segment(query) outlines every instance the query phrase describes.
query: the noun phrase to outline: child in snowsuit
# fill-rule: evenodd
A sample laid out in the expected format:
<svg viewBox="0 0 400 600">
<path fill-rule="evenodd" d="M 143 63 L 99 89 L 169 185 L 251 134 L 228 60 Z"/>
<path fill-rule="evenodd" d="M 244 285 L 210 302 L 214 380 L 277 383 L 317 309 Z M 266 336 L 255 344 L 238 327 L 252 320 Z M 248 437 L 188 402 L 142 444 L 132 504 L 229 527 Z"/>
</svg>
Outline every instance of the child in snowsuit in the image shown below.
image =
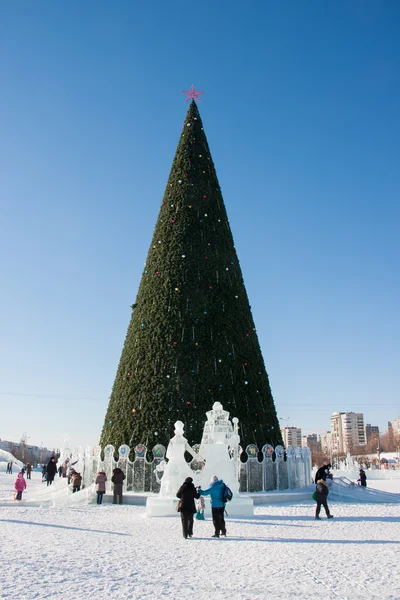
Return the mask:
<svg viewBox="0 0 400 600">
<path fill-rule="evenodd" d="M 27 486 L 26 481 L 21 471 L 17 476 L 14 487 L 15 489 L 15 499 L 18 500 L 22 500 L 22 493 L 26 488 Z"/>
<path fill-rule="evenodd" d="M 196 504 L 197 513 L 196 511 L 196 519 L 201 520 L 205 520 L 204 509 L 205 511 L 205 501 L 203 497 L 201 495 Z"/>
<path fill-rule="evenodd" d="M 71 477 L 71 483 L 73 487 L 73 493 L 80 491 L 81 484 L 82 482 L 82 478 L 81 474 L 75 471 L 74 471 Z"/>
</svg>

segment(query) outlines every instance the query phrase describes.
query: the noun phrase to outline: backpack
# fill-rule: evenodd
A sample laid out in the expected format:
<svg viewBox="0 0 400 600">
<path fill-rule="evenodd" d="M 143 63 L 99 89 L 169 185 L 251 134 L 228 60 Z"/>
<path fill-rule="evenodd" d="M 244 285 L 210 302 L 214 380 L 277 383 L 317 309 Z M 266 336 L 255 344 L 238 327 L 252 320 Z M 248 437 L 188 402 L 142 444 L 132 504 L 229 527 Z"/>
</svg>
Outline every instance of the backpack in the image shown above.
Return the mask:
<svg viewBox="0 0 400 600">
<path fill-rule="evenodd" d="M 229 487 L 225 484 L 224 485 L 222 492 L 222 501 L 224 504 L 232 500 L 233 496 L 233 493 Z"/>
</svg>

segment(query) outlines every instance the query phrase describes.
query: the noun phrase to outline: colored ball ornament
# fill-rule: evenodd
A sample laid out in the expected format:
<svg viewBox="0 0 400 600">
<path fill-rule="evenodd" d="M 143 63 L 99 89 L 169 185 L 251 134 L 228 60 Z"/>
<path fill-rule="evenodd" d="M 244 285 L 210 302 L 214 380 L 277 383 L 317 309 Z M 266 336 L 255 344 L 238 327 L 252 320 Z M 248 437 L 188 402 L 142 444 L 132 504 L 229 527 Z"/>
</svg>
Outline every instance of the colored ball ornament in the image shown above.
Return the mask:
<svg viewBox="0 0 400 600">
<path fill-rule="evenodd" d="M 175 291 L 179 291 L 179 288 L 175 288 Z"/>
<path fill-rule="evenodd" d="M 192 403 L 189 401 L 187 401 L 186 404 L 189 405 Z"/>
<path fill-rule="evenodd" d="M 113 424 L 113 420 L 109 420 L 109 424 L 112 425 Z"/>
<path fill-rule="evenodd" d="M 175 220 L 173 219 L 171 219 L 171 223 L 175 223 Z"/>
<path fill-rule="evenodd" d="M 178 343 L 179 342 L 175 341 L 174 340 L 173 345 L 177 346 L 175 345 L 178 345 Z"/>
<path fill-rule="evenodd" d="M 158 436 L 158 432 L 154 432 L 154 435 L 157 436 Z"/>
<path fill-rule="evenodd" d="M 244 384 L 247 385 L 248 383 L 248 381 L 244 381 Z"/>
<path fill-rule="evenodd" d="M 129 377 L 131 377 L 132 374 L 130 373 L 132 372 L 128 372 L 127 375 Z"/>
<path fill-rule="evenodd" d="M 170 375 L 165 376 L 168 378 L 170 378 Z"/>
<path fill-rule="evenodd" d="M 247 366 L 247 362 L 245 362 L 244 361 L 243 366 Z"/>
<path fill-rule="evenodd" d="M 145 327 L 145 323 L 141 323 L 141 327 Z"/>
<path fill-rule="evenodd" d="M 136 413 L 136 409 L 134 407 L 132 410 L 132 413 Z"/>
<path fill-rule="evenodd" d="M 207 315 L 207 311 L 203 311 L 203 314 L 206 315 Z"/>
<path fill-rule="evenodd" d="M 183 253 L 182 258 L 185 258 L 185 255 Z"/>
<path fill-rule="evenodd" d="M 212 287 L 210 284 L 209 289 L 213 289 L 213 285 Z"/>
<path fill-rule="evenodd" d="M 207 195 L 203 195 L 203 199 L 206 199 L 207 197 Z"/>
<path fill-rule="evenodd" d="M 182 183 L 182 180 L 178 180 L 178 183 Z"/>
</svg>

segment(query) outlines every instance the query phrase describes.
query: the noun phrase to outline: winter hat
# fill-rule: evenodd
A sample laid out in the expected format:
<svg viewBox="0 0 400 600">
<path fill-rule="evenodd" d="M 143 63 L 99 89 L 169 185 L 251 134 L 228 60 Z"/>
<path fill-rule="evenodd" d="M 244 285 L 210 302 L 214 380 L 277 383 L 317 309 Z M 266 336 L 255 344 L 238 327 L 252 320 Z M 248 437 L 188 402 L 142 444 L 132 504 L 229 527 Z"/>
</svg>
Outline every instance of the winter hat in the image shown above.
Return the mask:
<svg viewBox="0 0 400 600">
<path fill-rule="evenodd" d="M 188 477 L 185 479 L 185 483 L 191 483 L 193 482 L 193 478 L 192 477 Z"/>
<path fill-rule="evenodd" d="M 213 475 L 210 481 L 212 482 L 210 483 L 217 481 L 218 481 L 218 477 L 217 475 Z"/>
</svg>

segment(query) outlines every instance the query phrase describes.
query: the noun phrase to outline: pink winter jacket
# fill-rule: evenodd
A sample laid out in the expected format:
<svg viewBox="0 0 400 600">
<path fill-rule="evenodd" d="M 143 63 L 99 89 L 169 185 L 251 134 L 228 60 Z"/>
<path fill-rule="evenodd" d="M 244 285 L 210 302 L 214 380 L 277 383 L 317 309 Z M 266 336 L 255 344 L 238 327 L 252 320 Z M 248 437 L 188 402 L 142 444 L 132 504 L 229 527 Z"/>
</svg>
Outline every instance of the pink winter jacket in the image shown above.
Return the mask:
<svg viewBox="0 0 400 600">
<path fill-rule="evenodd" d="M 27 486 L 26 481 L 23 476 L 21 477 L 17 477 L 16 481 L 15 482 L 15 490 L 19 492 L 23 491 Z"/>
</svg>

